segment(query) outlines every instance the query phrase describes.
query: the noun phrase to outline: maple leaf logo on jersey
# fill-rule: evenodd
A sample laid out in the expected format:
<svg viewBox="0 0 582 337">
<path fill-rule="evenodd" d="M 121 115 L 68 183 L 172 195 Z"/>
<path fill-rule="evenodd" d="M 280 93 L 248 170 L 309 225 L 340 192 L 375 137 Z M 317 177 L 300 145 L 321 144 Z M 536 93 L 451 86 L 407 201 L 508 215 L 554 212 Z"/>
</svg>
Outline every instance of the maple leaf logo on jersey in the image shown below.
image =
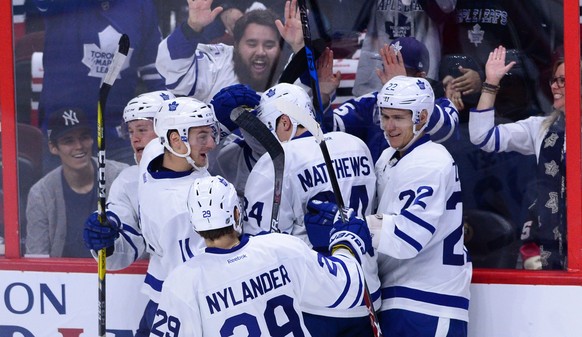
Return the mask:
<svg viewBox="0 0 582 337">
<path fill-rule="evenodd" d="M 400 37 L 411 36 L 412 28 L 412 22 L 409 16 L 398 12 L 398 15 L 395 21 L 396 22 L 387 21 L 384 26 L 386 34 L 388 35 L 391 40 L 393 40 Z"/>
<path fill-rule="evenodd" d="M 178 106 L 180 105 L 174 101 L 168 105 L 169 109 L 169 111 L 176 111 Z"/>
<path fill-rule="evenodd" d="M 109 26 L 102 31 L 98 33 L 99 41 L 99 46 L 93 43 L 83 45 L 83 56 L 82 63 L 89 68 L 88 75 L 92 77 L 103 78 L 106 74 L 112 61 L 116 51 L 118 48 L 118 43 L 122 33 L 117 32 L 113 27 Z M 129 65 L 129 61 L 126 61 L 123 65 L 121 71 L 127 69 Z M 134 49 L 130 48 L 128 54 L 128 58 L 129 60 Z M 118 79 L 121 77 L 119 74 Z"/>
<path fill-rule="evenodd" d="M 468 38 L 472 44 L 473 43 L 476 47 L 481 43 L 482 43 L 484 35 L 484 31 L 481 30 L 481 26 L 477 23 L 473 28 L 472 30 L 467 32 Z"/>
<path fill-rule="evenodd" d="M 224 178 L 220 177 L 219 176 L 218 181 L 224 185 L 224 186 L 228 186 L 228 183 Z"/>
<path fill-rule="evenodd" d="M 164 93 L 160 93 L 160 96 L 164 101 L 169 100 L 170 96 L 168 94 Z"/>
</svg>

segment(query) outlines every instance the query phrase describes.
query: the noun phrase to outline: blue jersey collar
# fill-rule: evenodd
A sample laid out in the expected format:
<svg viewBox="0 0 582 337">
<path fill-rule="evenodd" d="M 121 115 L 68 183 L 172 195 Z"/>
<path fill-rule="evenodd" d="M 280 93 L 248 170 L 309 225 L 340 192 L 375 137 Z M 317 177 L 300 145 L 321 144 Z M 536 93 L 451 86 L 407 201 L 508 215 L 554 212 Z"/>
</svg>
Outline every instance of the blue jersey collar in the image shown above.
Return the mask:
<svg viewBox="0 0 582 337">
<path fill-rule="evenodd" d="M 240 238 L 240 244 L 228 249 L 224 249 L 216 247 L 207 247 L 204 252 L 215 254 L 228 254 L 236 251 L 243 248 L 249 241 L 249 236 L 247 235 L 242 235 Z"/>
</svg>

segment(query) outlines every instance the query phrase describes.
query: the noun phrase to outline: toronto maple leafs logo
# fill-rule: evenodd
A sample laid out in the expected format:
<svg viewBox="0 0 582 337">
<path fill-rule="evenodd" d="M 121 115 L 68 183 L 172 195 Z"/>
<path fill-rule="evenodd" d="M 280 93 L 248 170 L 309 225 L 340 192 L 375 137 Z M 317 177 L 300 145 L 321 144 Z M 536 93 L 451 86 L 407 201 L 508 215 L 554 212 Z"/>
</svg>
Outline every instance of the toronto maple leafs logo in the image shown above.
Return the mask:
<svg viewBox="0 0 582 337">
<path fill-rule="evenodd" d="M 553 133 L 545 139 L 544 144 L 544 148 L 551 147 L 555 146 L 556 142 L 557 141 L 559 137 L 556 133 Z"/>
<path fill-rule="evenodd" d="M 272 88 L 268 90 L 266 94 L 268 98 L 269 97 L 273 97 L 274 96 L 276 92 L 274 91 L 276 90 Z"/>
<path fill-rule="evenodd" d="M 469 41 L 472 43 L 477 47 L 478 45 L 482 43 L 484 35 L 484 31 L 481 30 L 481 26 L 477 23 L 473 28 L 473 29 L 467 32 Z"/>
<path fill-rule="evenodd" d="M 395 55 L 402 50 L 403 47 L 400 43 L 400 41 L 396 41 L 396 43 L 393 43 L 392 46 L 393 46 Z"/>
<path fill-rule="evenodd" d="M 106 74 L 112 61 L 116 51 L 118 48 L 118 44 L 121 34 L 111 26 L 107 26 L 104 30 L 98 33 L 99 45 L 92 43 L 83 44 L 83 56 L 82 63 L 89 69 L 88 76 L 92 77 L 103 78 Z M 128 68 L 133 48 L 130 48 L 128 54 L 128 58 L 122 67 L 122 71 Z M 118 79 L 122 76 L 118 75 Z"/>
<path fill-rule="evenodd" d="M 412 22 L 411 18 L 407 15 L 400 13 L 398 14 L 394 21 L 386 21 L 384 27 L 385 25 L 385 31 L 389 38 L 393 40 L 400 37 L 411 36 L 412 28 Z"/>
<path fill-rule="evenodd" d="M 228 182 L 223 178 L 222 177 L 218 177 L 218 181 L 224 185 L 224 186 L 228 186 Z"/>
<path fill-rule="evenodd" d="M 549 198 L 545 204 L 545 207 L 549 209 L 550 209 L 552 214 L 556 214 L 557 213 L 559 209 L 558 204 L 558 193 L 556 192 L 550 192 L 549 194 Z"/>
<path fill-rule="evenodd" d="M 169 111 L 176 111 L 178 106 L 180 105 L 175 101 L 174 101 L 168 105 L 169 109 Z"/>
<path fill-rule="evenodd" d="M 160 96 L 164 101 L 169 100 L 170 96 L 167 94 L 163 92 L 159 94 L 161 95 Z"/>
<path fill-rule="evenodd" d="M 426 88 L 426 86 L 424 82 L 420 80 L 417 80 L 416 85 L 417 83 L 417 85 L 421 90 L 425 90 Z"/>
<path fill-rule="evenodd" d="M 553 177 L 557 176 L 556 175 L 559 171 L 559 167 L 555 161 L 553 159 L 551 162 L 547 163 L 544 164 L 545 168 L 545 174 L 550 175 Z"/>
</svg>

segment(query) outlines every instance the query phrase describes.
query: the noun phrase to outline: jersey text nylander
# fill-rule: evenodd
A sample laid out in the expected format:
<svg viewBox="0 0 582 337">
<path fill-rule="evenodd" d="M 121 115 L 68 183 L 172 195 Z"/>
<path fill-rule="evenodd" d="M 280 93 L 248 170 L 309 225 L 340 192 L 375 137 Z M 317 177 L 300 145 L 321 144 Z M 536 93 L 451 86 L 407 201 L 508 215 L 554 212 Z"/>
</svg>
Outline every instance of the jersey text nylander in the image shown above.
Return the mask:
<svg viewBox="0 0 582 337">
<path fill-rule="evenodd" d="M 209 296 L 205 296 L 211 315 L 222 310 L 221 304 L 223 304 L 225 308 L 229 308 L 230 305 L 235 306 L 253 299 L 270 291 L 285 285 L 291 282 L 287 271 L 283 265 L 280 266 L 241 283 L 239 289 L 234 289 L 231 287 L 226 288 Z"/>
</svg>

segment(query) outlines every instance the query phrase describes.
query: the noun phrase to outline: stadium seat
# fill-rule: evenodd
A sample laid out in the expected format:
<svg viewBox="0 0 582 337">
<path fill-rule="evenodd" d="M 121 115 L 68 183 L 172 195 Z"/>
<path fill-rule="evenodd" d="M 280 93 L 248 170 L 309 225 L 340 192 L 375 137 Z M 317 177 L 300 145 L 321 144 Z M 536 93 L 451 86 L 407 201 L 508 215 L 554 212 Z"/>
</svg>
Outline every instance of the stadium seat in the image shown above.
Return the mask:
<svg viewBox="0 0 582 337">
<path fill-rule="evenodd" d="M 468 250 L 475 268 L 504 268 L 515 269 L 517 262 L 519 243 L 517 239 L 515 227 L 509 220 L 497 214 L 492 212 L 473 209 L 464 210 L 465 234 L 465 245 Z"/>
<path fill-rule="evenodd" d="M 40 128 L 30 125 L 22 123 L 17 123 L 17 140 L 18 138 L 17 146 L 18 156 L 28 160 L 32 166 L 33 172 L 33 178 L 39 179 L 42 172 L 42 159 L 43 147 L 46 146 L 43 138 L 43 134 Z"/>
</svg>

